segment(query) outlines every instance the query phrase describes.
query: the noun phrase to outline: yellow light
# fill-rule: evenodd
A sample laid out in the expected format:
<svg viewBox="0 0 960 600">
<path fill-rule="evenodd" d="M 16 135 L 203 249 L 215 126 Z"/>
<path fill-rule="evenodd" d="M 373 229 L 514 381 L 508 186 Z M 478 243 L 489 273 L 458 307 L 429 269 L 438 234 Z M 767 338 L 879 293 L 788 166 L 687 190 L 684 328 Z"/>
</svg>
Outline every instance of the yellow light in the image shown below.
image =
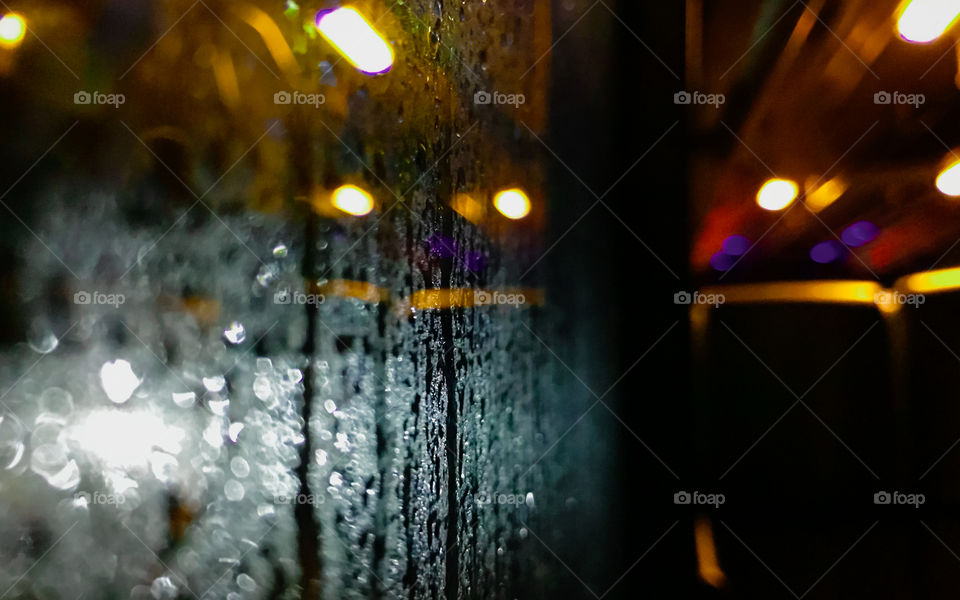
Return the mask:
<svg viewBox="0 0 960 600">
<path fill-rule="evenodd" d="M 960 16 L 960 0 L 911 0 L 902 12 L 898 21 L 898 30 L 901 37 L 907 41 L 915 43 L 930 43 L 940 37 Z"/>
<path fill-rule="evenodd" d="M 825 182 L 818 187 L 808 192 L 805 200 L 808 207 L 815 212 L 820 212 L 840 198 L 846 191 L 849 187 L 849 183 L 840 177 L 835 177 Z"/>
<path fill-rule="evenodd" d="M 757 195 L 757 202 L 760 207 L 769 211 L 777 211 L 782 210 L 789 206 L 797 198 L 799 191 L 797 184 L 792 181 L 783 179 L 771 179 L 762 186 Z"/>
<path fill-rule="evenodd" d="M 849 280 L 845 281 L 830 281 L 780 282 L 718 286 L 702 289 L 701 294 L 723 295 L 725 304 L 782 303 L 800 303 L 851 304 L 874 305 L 877 294 L 884 290 L 877 282 Z"/>
<path fill-rule="evenodd" d="M 925 293 L 951 290 L 960 288 L 960 268 L 950 268 L 914 274 L 906 277 L 901 282 L 897 282 L 897 287 L 906 289 L 912 292 Z"/>
<path fill-rule="evenodd" d="M 363 190 L 353 185 L 345 185 L 338 188 L 333 192 L 332 199 L 332 203 L 337 209 L 354 216 L 364 216 L 372 211 L 374 204 L 372 196 Z"/>
<path fill-rule="evenodd" d="M 451 208 L 466 219 L 472 223 L 478 224 L 482 221 L 484 214 L 483 205 L 475 200 L 469 195 L 461 193 L 456 195 L 451 202 Z"/>
<path fill-rule="evenodd" d="M 375 74 L 386 72 L 391 68 L 394 60 L 393 50 L 387 42 L 355 8 L 344 7 L 329 11 L 321 12 L 317 18 L 317 28 L 324 38 L 340 52 L 348 62 L 364 73 Z"/>
<path fill-rule="evenodd" d="M 948 196 L 955 197 L 960 196 L 960 160 L 957 160 L 941 172 L 937 178 L 936 183 L 937 188 L 944 194 Z"/>
<path fill-rule="evenodd" d="M 506 217 L 510 219 L 517 220 L 526 217 L 529 213 L 531 208 L 531 204 L 527 195 L 521 189 L 509 189 L 498 193 L 494 199 L 494 204 L 497 210 Z"/>
<path fill-rule="evenodd" d="M 26 30 L 26 24 L 23 18 L 15 14 L 8 14 L 0 18 L 0 46 L 11 48 L 18 46 L 25 37 Z"/>
</svg>

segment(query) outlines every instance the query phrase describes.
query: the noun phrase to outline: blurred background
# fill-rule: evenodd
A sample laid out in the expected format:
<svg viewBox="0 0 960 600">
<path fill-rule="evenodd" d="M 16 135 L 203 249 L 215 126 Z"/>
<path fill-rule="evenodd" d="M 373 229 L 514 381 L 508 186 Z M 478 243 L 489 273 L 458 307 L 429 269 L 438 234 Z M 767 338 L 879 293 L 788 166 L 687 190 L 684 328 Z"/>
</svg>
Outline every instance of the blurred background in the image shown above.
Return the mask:
<svg viewBox="0 0 960 600">
<path fill-rule="evenodd" d="M 0 3 L 0 80 L 5 142 L 0 147 L 0 308 L 0 598 L 625 598 L 949 598 L 960 561 L 959 413 L 952 399 L 960 364 L 960 331 L 953 317 L 960 289 L 960 134 L 955 106 L 960 87 L 960 3 L 953 0 L 689 0 L 674 2 L 595 0 L 459 0 L 60 2 Z"/>
</svg>

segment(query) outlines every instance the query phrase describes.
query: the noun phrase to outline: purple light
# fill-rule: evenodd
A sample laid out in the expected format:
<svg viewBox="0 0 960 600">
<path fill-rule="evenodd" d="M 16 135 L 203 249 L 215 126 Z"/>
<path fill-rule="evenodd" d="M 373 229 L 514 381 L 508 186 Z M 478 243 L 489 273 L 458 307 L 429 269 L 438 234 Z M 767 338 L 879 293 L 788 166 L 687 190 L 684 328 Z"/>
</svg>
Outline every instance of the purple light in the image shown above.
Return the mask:
<svg viewBox="0 0 960 600">
<path fill-rule="evenodd" d="M 472 272 L 479 272 L 485 268 L 487 263 L 487 258 L 484 253 L 477 251 L 470 251 L 465 254 L 464 259 L 465 266 Z"/>
<path fill-rule="evenodd" d="M 442 258 L 448 258 L 454 256 L 456 252 L 456 244 L 453 239 L 439 234 L 433 234 L 427 239 L 427 243 L 430 249 L 432 255 Z"/>
<path fill-rule="evenodd" d="M 840 259 L 844 250 L 843 246 L 837 241 L 832 240 L 818 243 L 810 249 L 810 258 L 815 262 L 822 264 L 826 264 L 834 262 Z"/>
<path fill-rule="evenodd" d="M 736 261 L 736 257 L 732 256 L 721 251 L 714 254 L 710 260 L 710 264 L 713 269 L 717 271 L 727 271 L 732 268 Z"/>
<path fill-rule="evenodd" d="M 860 221 L 851 225 L 844 230 L 841 236 L 844 243 L 851 247 L 859 247 L 872 241 L 877 237 L 879 230 L 877 226 L 867 221 Z"/>
<path fill-rule="evenodd" d="M 750 246 L 750 242 L 749 239 L 742 235 L 732 235 L 725 239 L 722 245 L 722 251 L 726 254 L 732 256 L 741 256 L 746 253 Z"/>
</svg>

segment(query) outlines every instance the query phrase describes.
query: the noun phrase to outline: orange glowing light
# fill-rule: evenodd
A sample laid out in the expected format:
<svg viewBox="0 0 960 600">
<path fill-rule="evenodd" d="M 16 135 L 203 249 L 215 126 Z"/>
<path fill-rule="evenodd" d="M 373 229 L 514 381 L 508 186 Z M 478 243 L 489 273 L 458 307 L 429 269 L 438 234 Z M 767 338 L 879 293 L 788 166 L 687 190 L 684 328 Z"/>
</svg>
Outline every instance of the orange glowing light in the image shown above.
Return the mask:
<svg viewBox="0 0 960 600">
<path fill-rule="evenodd" d="M 701 290 L 702 294 L 723 295 L 725 304 L 780 303 L 800 303 L 851 304 L 873 305 L 878 294 L 885 290 L 876 282 L 848 280 L 826 280 L 822 281 L 788 282 L 777 282 L 708 287 Z"/>
<path fill-rule="evenodd" d="M 11 13 L 0 18 L 0 46 L 8 48 L 13 48 L 19 45 L 24 39 L 27 29 L 25 21 L 21 16 Z"/>
<path fill-rule="evenodd" d="M 933 42 L 946 32 L 957 20 L 960 15 L 960 0 L 910 0 L 900 14 L 897 26 L 900 36 L 908 42 L 924 44 Z"/>
<path fill-rule="evenodd" d="M 499 192 L 494 199 L 494 205 L 498 211 L 506 217 L 513 220 L 518 220 L 527 216 L 531 209 L 531 203 L 527 195 L 521 189 L 510 189 Z"/>
<path fill-rule="evenodd" d="M 777 211 L 785 209 L 792 204 L 797 197 L 799 192 L 798 186 L 795 182 L 784 179 L 770 179 L 760 189 L 757 195 L 757 204 L 762 208 L 769 211 Z"/>
<path fill-rule="evenodd" d="M 712 587 L 721 588 L 726 584 L 726 576 L 719 565 L 712 527 L 710 520 L 701 516 L 696 519 L 694 528 L 695 536 L 695 545 L 698 563 L 698 572 L 701 579 Z"/>
<path fill-rule="evenodd" d="M 808 191 L 805 200 L 807 206 L 815 212 L 820 212 L 832 204 L 837 200 L 846 192 L 849 187 L 849 183 L 841 177 L 835 177 Z M 809 189 L 817 184 L 808 185 Z"/>
<path fill-rule="evenodd" d="M 372 196 L 368 193 L 358 187 L 351 185 L 345 185 L 338 188 L 333 192 L 332 199 L 333 205 L 338 209 L 348 214 L 355 216 L 363 216 L 368 214 L 373 210 L 374 204 Z"/>
</svg>

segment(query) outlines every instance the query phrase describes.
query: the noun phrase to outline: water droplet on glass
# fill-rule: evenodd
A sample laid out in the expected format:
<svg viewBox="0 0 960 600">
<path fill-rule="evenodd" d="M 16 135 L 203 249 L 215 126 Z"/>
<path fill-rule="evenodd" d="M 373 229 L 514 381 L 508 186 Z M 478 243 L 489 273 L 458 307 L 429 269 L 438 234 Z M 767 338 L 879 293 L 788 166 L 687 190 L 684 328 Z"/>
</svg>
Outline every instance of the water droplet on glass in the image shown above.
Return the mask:
<svg viewBox="0 0 960 600">
<path fill-rule="evenodd" d="M 272 394 L 270 380 L 266 377 L 257 377 L 254 382 L 253 387 L 253 391 L 257 398 L 264 401 L 270 398 Z"/>
<path fill-rule="evenodd" d="M 62 425 L 66 425 L 74 409 L 73 400 L 71 394 L 62 388 L 57 387 L 53 387 L 45 390 L 41 395 L 39 399 L 40 408 L 42 412 L 38 415 L 35 422 L 38 424 L 43 423 L 52 423 Z"/>
<path fill-rule="evenodd" d="M 221 375 L 210 377 L 206 377 L 202 378 L 202 383 L 207 390 L 211 392 L 220 392 L 224 387 L 226 382 L 224 377 Z"/>
<path fill-rule="evenodd" d="M 246 332 L 244 326 L 240 323 L 234 320 L 230 325 L 223 333 L 225 338 L 232 344 L 241 344 L 246 338 Z"/>
<path fill-rule="evenodd" d="M 211 412 L 219 416 L 226 416 L 229 409 L 230 402 L 229 399 L 223 397 L 216 393 L 212 393 L 205 396 L 206 403 Z"/>
<path fill-rule="evenodd" d="M 169 483 L 174 480 L 179 466 L 176 458 L 168 454 L 161 452 L 154 452 L 151 456 L 150 461 L 151 471 L 158 480 L 164 483 Z"/>
<path fill-rule="evenodd" d="M 233 501 L 239 501 L 243 499 L 245 494 L 244 487 L 240 482 L 231 479 L 226 482 L 224 486 L 224 492 L 227 499 Z"/>
<path fill-rule="evenodd" d="M 173 582 L 170 577 L 165 576 L 154 579 L 150 589 L 152 595 L 155 600 L 175 600 L 178 595 L 178 588 Z"/>
<path fill-rule="evenodd" d="M 58 347 L 59 341 L 46 323 L 39 321 L 34 321 L 31 325 L 28 334 L 28 344 L 33 351 L 42 354 L 47 354 L 54 351 Z"/>
<path fill-rule="evenodd" d="M 182 408 L 188 408 L 193 406 L 196 400 L 196 396 L 194 392 L 175 393 L 175 391 L 172 395 L 173 400 L 176 405 Z"/>
<path fill-rule="evenodd" d="M 100 371 L 100 379 L 102 387 L 110 400 L 115 403 L 122 404 L 128 400 L 141 382 L 133 371 L 130 363 L 122 358 L 111 362 L 104 363 Z"/>
<path fill-rule="evenodd" d="M 248 592 L 254 592 L 257 586 L 256 582 L 253 578 L 246 574 L 240 574 L 236 579 L 237 585 L 242 589 Z"/>
<path fill-rule="evenodd" d="M 250 467 L 248 462 L 243 457 L 235 457 L 231 459 L 230 466 L 231 470 L 236 477 L 241 478 L 247 477 L 250 473 Z"/>
</svg>

